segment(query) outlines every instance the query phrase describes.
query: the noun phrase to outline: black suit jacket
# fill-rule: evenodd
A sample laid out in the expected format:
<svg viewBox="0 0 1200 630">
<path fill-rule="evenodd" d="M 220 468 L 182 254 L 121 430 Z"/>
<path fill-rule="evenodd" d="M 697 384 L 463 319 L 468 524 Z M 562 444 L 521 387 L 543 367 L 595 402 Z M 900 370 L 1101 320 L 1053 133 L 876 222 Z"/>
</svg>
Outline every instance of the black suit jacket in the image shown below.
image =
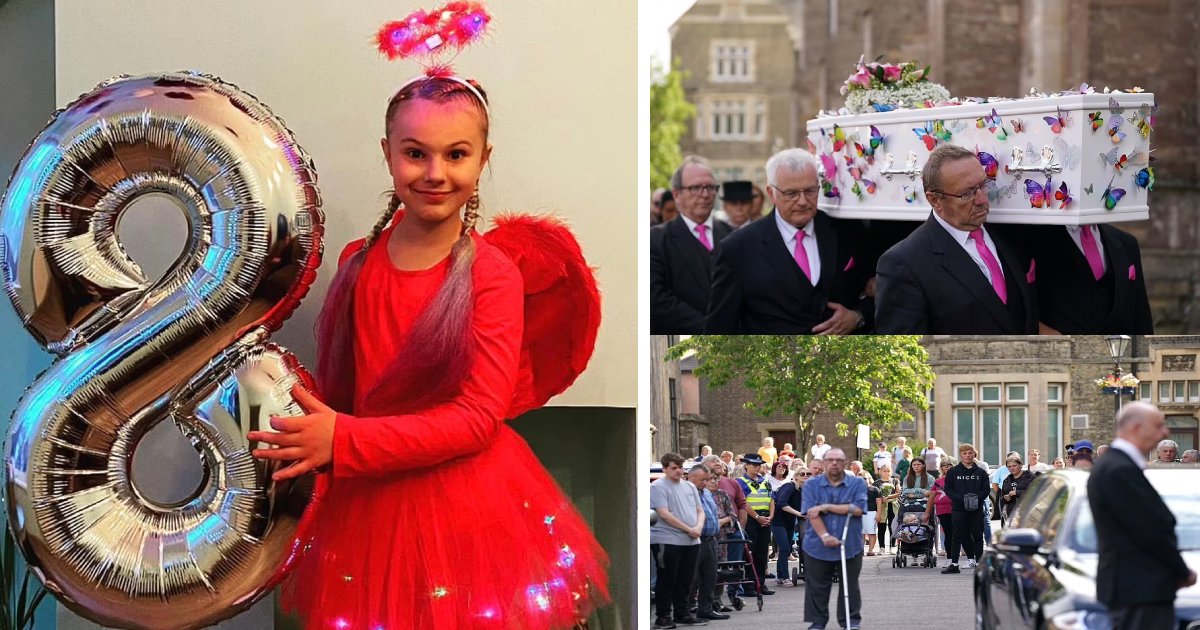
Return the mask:
<svg viewBox="0 0 1200 630">
<path fill-rule="evenodd" d="M 710 254 L 689 230 L 681 214 L 668 223 L 653 227 L 650 232 L 650 248 L 651 334 L 701 334 L 704 328 L 704 318 L 710 293 L 713 258 L 722 242 L 733 230 L 728 224 L 715 219 L 712 234 L 714 249 Z"/>
<path fill-rule="evenodd" d="M 1159 495 L 1133 460 L 1123 451 L 1111 447 L 1093 466 L 1087 484 L 1088 495 L 1099 543 L 1099 561 L 1096 584 L 1097 599 L 1110 608 L 1173 603 L 1179 586 L 1189 571 L 1179 552 L 1175 530 L 1176 520 Z"/>
<path fill-rule="evenodd" d="M 1035 271 L 1040 321 L 1063 334 L 1153 334 L 1153 325 L 1138 242 L 1132 235 L 1108 224 L 1098 225 L 1107 265 L 1112 274 L 1112 308 L 1102 309 L 1094 307 L 1090 296 L 1091 286 L 1095 281 L 1083 253 L 1063 226 L 1013 226 L 1012 234 L 1020 236 L 1008 242 L 1025 244 L 1027 257 L 1036 261 Z"/>
<path fill-rule="evenodd" d="M 787 249 L 776 223 L 775 212 L 743 227 L 724 241 L 717 256 L 705 330 L 705 334 L 811 334 L 813 327 L 829 319 L 833 313 L 826 303 L 834 302 L 853 310 L 862 310 L 869 320 L 873 317 L 873 305 L 860 305 L 860 296 L 872 270 L 864 261 L 866 247 L 862 226 L 856 221 L 838 220 L 818 211 L 813 219 L 821 271 L 815 288 L 806 278 Z"/>
<path fill-rule="evenodd" d="M 1036 334 L 1038 330 L 1037 305 L 1033 287 L 1027 280 L 1027 267 L 1022 265 L 1021 257 L 1005 243 L 1001 235 L 988 228 L 997 249 L 996 253 L 1004 270 L 1018 290 L 1024 307 L 1023 326 L 1015 327 L 1007 308 L 999 299 L 988 278 L 984 276 L 971 258 L 931 214 L 927 221 L 881 256 L 877 267 L 876 286 L 876 331 L 880 334 L 961 334 L 984 335 L 1009 334 Z"/>
</svg>

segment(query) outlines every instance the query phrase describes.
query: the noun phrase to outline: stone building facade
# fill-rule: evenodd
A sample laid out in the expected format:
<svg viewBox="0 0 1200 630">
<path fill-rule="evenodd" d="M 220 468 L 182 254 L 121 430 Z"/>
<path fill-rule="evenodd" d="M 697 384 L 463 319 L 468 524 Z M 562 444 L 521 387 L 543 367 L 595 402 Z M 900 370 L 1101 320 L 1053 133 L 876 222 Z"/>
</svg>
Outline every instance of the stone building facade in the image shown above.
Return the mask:
<svg viewBox="0 0 1200 630">
<path fill-rule="evenodd" d="M 1047 463 L 1067 445 L 1084 438 L 1098 445 L 1112 441 L 1116 397 L 1103 394 L 1095 381 L 1116 369 L 1103 336 L 1045 337 L 1019 337 L 930 336 L 923 338 L 935 376 L 928 412 L 912 408 L 913 420 L 883 432 L 889 441 L 902 434 L 919 447 L 931 436 L 949 452 L 960 442 L 971 441 L 989 464 L 998 464 L 1009 450 L 1027 451 L 1037 447 Z M 1122 398 L 1122 404 L 1136 398 L 1159 405 L 1167 415 L 1172 434 L 1182 450 L 1195 447 L 1200 437 L 1200 336 L 1155 336 L 1133 338 L 1120 366 L 1123 373 L 1133 372 L 1141 381 L 1137 396 Z M 681 452 L 690 453 L 703 443 L 738 453 L 755 452 L 764 436 L 775 436 L 777 448 L 794 439 L 794 418 L 778 415 L 764 418 L 743 408 L 752 393 L 739 383 L 713 389 L 701 381 L 698 413 L 692 421 L 699 428 L 684 433 L 696 442 L 680 442 Z M 814 430 L 825 435 L 829 443 L 857 454 L 854 434 L 838 437 L 834 426 L 844 419 L 836 413 L 818 416 Z M 689 366 L 679 378 L 692 378 Z"/>
<path fill-rule="evenodd" d="M 765 186 L 764 162 L 774 151 L 787 147 L 803 126 L 795 108 L 795 29 L 783 6 L 774 0 L 699 0 L 671 27 L 672 55 L 680 61 L 686 74 L 683 83 L 686 99 L 696 107 L 697 114 L 681 143 L 683 153 L 701 155 L 712 161 L 718 182 L 745 178 Z"/>
<path fill-rule="evenodd" d="M 1001 0 L 982 6 L 974 0 L 700 0 L 672 29 L 673 52 L 693 75 L 686 85 L 689 101 L 700 104 L 722 95 L 724 87 L 706 81 L 712 41 L 733 37 L 752 39 L 756 67 L 762 69 L 752 86 L 755 93 L 769 94 L 770 132 L 762 141 L 750 143 L 705 143 L 695 131 L 682 141 L 685 152 L 697 152 L 716 159 L 721 168 L 764 162 L 777 146 L 804 146 L 805 122 L 822 109 L 836 109 L 844 101 L 838 90 L 860 56 L 898 61 L 915 60 L 932 65 L 931 77 L 957 95 L 1016 97 L 1035 87 L 1048 93 L 1082 84 L 1120 88 L 1139 86 L 1155 94 L 1159 107 L 1153 141 L 1157 182 L 1151 197 L 1151 219 L 1121 225 L 1139 238 L 1157 333 L 1179 333 L 1200 330 L 1200 216 L 1194 209 L 1200 202 L 1200 162 L 1191 157 L 1200 135 L 1200 4 L 1190 0 Z M 695 125 L 701 130 L 706 110 L 702 108 Z M 780 23 L 772 12 L 782 12 L 787 23 Z"/>
</svg>

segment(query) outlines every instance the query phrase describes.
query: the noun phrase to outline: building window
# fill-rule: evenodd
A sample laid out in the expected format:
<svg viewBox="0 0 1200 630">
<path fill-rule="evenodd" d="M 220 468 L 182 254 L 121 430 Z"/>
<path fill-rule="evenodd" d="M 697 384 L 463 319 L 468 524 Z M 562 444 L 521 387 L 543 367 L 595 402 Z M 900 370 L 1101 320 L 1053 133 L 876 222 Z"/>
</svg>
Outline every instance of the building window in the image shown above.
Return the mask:
<svg viewBox="0 0 1200 630">
<path fill-rule="evenodd" d="M 976 446 L 980 459 L 992 466 L 1003 466 L 1005 454 L 1010 451 L 1017 451 L 1024 456 L 1029 448 L 1028 423 L 1028 383 L 994 383 L 975 386 L 955 386 L 955 438 L 957 443 L 970 442 Z M 1051 451 L 1057 451 L 1061 446 L 1061 421 L 1064 413 L 1062 405 L 1065 384 L 1048 384 L 1047 395 L 1050 422 L 1053 426 L 1050 431 Z M 973 402 L 977 393 L 978 406 Z"/>
<path fill-rule="evenodd" d="M 755 78 L 755 42 L 751 40 L 713 40 L 710 44 L 710 82 L 753 82 Z"/>
<path fill-rule="evenodd" d="M 1159 381 L 1159 390 L 1158 395 L 1159 399 L 1159 403 L 1166 403 L 1171 401 L 1171 385 L 1169 381 Z"/>
<path fill-rule="evenodd" d="M 1144 402 L 1152 402 L 1152 382 L 1145 381 L 1140 383 L 1139 384 L 1139 399 Z"/>
<path fill-rule="evenodd" d="M 1064 451 L 1064 447 L 1062 441 L 1062 431 L 1063 407 L 1050 406 L 1047 410 L 1047 450 L 1044 454 L 1044 461 L 1048 464 L 1052 463 L 1054 457 L 1061 456 Z"/>
<path fill-rule="evenodd" d="M 1186 401 L 1185 391 L 1186 383 L 1185 381 L 1173 381 L 1174 395 L 1173 402 L 1181 403 Z"/>
<path fill-rule="evenodd" d="M 1063 399 L 1063 384 L 1048 384 L 1047 389 L 1047 402 L 1054 403 L 1061 403 Z"/>
<path fill-rule="evenodd" d="M 1200 381 L 1188 381 L 1188 402 L 1200 402 Z"/>
<path fill-rule="evenodd" d="M 700 140 L 727 141 L 760 141 L 765 138 L 767 119 L 766 101 L 757 95 L 744 97 L 726 97 L 710 99 L 704 106 L 706 112 L 703 119 L 708 121 L 707 128 L 698 121 L 702 118 L 698 116 L 697 135 Z"/>
</svg>

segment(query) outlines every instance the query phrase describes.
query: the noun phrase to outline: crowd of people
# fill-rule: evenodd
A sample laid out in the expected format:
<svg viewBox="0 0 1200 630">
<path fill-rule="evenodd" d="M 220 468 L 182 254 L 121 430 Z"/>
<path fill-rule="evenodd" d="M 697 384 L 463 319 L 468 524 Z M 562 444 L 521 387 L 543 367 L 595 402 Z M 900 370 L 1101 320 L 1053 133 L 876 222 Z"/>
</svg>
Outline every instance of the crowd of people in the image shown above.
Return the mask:
<svg viewBox="0 0 1200 630">
<path fill-rule="evenodd" d="M 1039 449 L 1007 453 L 1002 466 L 983 462 L 972 443 L 959 444 L 954 458 L 930 438 L 917 455 L 902 436 L 891 445 L 881 441 L 869 461 L 850 460 L 818 434 L 808 452 L 798 455 L 789 442 L 778 449 L 771 437 L 764 438 L 758 452 L 738 455 L 703 445 L 694 459 L 670 452 L 662 457 L 664 477 L 651 484 L 651 506 L 659 516 L 650 534 L 654 557 L 652 581 L 655 592 L 655 628 L 671 628 L 726 619 L 746 606 L 746 599 L 772 595 L 803 580 L 806 588 L 805 620 L 822 629 L 829 619 L 828 601 L 835 567 L 843 546 L 849 575 L 850 626 L 857 628 L 860 600 L 856 581 L 863 557 L 896 553 L 901 510 L 919 512 L 920 523 L 931 525 L 931 553 L 944 556 L 940 572 L 951 575 L 975 567 L 992 536 L 992 520 L 1004 521 L 1038 474 L 1057 469 L 1088 469 L 1108 451 L 1108 444 L 1096 448 L 1084 439 L 1067 446 L 1067 455 L 1044 464 Z M 1200 453 L 1190 448 L 1177 460 L 1178 444 L 1166 438 L 1159 443 L 1148 466 L 1197 461 Z"/>
<path fill-rule="evenodd" d="M 783 149 L 765 161 L 766 197 L 773 209 L 760 219 L 764 197 L 750 181 L 719 182 L 708 162 L 699 156 L 687 156 L 671 178 L 669 190 L 654 191 L 650 237 L 651 334 L 1095 334 L 1153 334 L 1153 325 L 1137 238 L 1110 224 L 1083 226 L 989 224 L 988 178 L 974 151 L 947 144 L 931 151 L 921 174 L 925 200 L 932 209 L 926 222 L 836 218 L 817 207 L 839 194 L 817 175 L 823 167 L 812 153 L 798 148 Z M 718 195 L 729 221 L 715 217 Z"/>
</svg>

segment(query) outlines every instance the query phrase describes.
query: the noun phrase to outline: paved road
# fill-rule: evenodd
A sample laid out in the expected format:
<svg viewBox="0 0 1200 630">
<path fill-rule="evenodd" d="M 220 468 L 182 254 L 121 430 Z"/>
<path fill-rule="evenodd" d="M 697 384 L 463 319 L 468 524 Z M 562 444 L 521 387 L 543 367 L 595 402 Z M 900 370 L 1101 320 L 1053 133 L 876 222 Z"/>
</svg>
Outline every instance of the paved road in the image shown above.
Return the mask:
<svg viewBox="0 0 1200 630">
<path fill-rule="evenodd" d="M 965 569 L 961 574 L 942 575 L 939 569 L 892 568 L 892 556 L 864 557 L 860 582 L 862 593 L 862 626 L 863 630 L 900 628 L 915 625 L 938 628 L 971 628 L 974 607 L 970 571 Z M 712 621 L 706 627 L 714 630 L 767 630 L 775 628 L 804 629 L 808 626 L 803 620 L 805 590 L 803 581 L 798 587 L 777 587 L 772 579 L 769 583 L 777 594 L 764 597 L 764 608 L 758 612 L 753 599 L 747 599 L 748 606 L 739 612 L 732 612 L 730 620 Z M 833 611 L 837 594 L 836 584 L 830 598 L 831 614 L 830 629 L 837 627 L 836 615 Z M 944 558 L 938 557 L 939 567 Z"/>
</svg>

